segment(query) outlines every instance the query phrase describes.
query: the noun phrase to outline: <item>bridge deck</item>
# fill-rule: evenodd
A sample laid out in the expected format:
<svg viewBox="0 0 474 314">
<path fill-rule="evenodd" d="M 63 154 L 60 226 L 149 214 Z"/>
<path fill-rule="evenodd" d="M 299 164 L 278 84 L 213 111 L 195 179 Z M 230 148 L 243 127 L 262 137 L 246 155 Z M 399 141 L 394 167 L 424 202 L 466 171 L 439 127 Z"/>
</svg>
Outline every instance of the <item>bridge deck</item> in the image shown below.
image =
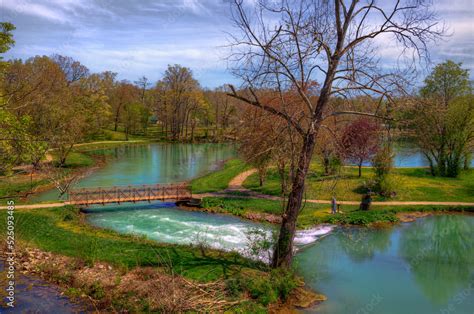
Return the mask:
<svg viewBox="0 0 474 314">
<path fill-rule="evenodd" d="M 190 187 L 184 183 L 178 184 L 163 184 L 149 185 L 113 187 L 104 188 L 100 187 L 96 188 L 91 188 L 73 189 L 68 194 L 68 199 L 67 203 L 71 204 L 82 205 L 102 204 L 111 203 L 133 202 L 159 200 L 176 200 L 176 201 L 193 198 Z"/>
</svg>

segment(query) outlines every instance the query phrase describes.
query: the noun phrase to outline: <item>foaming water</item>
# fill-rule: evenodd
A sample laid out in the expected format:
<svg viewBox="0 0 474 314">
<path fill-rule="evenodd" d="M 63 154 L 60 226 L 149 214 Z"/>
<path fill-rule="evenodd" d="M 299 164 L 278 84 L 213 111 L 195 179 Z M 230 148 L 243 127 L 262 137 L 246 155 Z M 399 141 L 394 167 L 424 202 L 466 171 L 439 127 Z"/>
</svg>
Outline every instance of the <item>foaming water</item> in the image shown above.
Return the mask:
<svg viewBox="0 0 474 314">
<path fill-rule="evenodd" d="M 256 228 L 263 231 L 270 237 L 273 229 L 271 226 L 249 222 L 231 216 L 181 210 L 177 208 L 171 203 L 157 203 L 139 205 L 131 204 L 118 206 L 97 206 L 89 209 L 88 221 L 93 225 L 114 230 L 123 233 L 143 235 L 151 239 L 161 242 L 180 244 L 195 244 L 204 243 L 214 248 L 226 250 L 236 250 L 240 251 L 246 248 L 248 241 L 247 235 L 249 231 Z"/>
<path fill-rule="evenodd" d="M 313 243 L 322 237 L 330 233 L 334 228 L 334 226 L 328 225 L 321 225 L 310 229 L 304 230 L 302 230 L 297 232 L 294 240 L 295 244 L 300 246 L 307 245 Z"/>
<path fill-rule="evenodd" d="M 257 223 L 240 219 L 234 216 L 182 210 L 169 203 L 156 202 L 149 204 L 134 204 L 95 206 L 89 209 L 88 221 L 95 226 L 111 229 L 121 233 L 143 235 L 153 240 L 160 242 L 179 244 L 205 244 L 213 248 L 225 250 L 234 250 L 245 254 L 251 241 L 252 233 L 257 229 L 262 237 L 271 240 L 276 229 L 273 225 Z M 327 225 L 298 232 L 295 238 L 295 245 L 302 246 L 313 242 L 332 231 L 333 227 Z M 268 252 L 263 252 L 260 257 L 264 261 L 268 260 Z"/>
</svg>

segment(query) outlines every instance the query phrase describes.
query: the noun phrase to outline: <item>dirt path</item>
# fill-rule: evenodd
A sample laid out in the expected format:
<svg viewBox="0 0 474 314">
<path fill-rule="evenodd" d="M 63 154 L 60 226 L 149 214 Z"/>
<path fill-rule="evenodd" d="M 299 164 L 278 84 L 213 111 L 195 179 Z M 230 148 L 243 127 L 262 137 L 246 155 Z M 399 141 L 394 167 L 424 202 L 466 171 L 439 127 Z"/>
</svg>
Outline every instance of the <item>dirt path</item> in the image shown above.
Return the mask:
<svg viewBox="0 0 474 314">
<path fill-rule="evenodd" d="M 230 181 L 228 185 L 227 191 L 251 191 L 243 187 L 243 184 L 246 179 L 257 171 L 256 169 L 250 169 L 239 174 Z"/>
<path fill-rule="evenodd" d="M 67 204 L 60 202 L 56 202 L 58 203 L 50 203 L 32 204 L 14 205 L 15 209 L 34 209 L 45 208 L 62 207 L 66 205 Z M 0 206 L 0 209 L 6 209 L 9 207 L 7 206 Z"/>
</svg>

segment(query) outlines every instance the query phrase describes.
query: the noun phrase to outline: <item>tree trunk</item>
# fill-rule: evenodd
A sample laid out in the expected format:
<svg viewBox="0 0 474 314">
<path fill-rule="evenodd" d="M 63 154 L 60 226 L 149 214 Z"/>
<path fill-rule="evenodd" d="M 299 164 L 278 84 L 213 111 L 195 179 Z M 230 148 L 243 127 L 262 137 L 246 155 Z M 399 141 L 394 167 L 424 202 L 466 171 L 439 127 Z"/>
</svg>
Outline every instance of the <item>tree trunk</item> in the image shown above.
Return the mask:
<svg viewBox="0 0 474 314">
<path fill-rule="evenodd" d="M 362 163 L 361 161 L 358 165 L 358 177 L 360 178 L 362 174 Z"/>
<path fill-rule="evenodd" d="M 281 194 L 284 195 L 286 194 L 287 190 L 286 176 L 285 169 L 286 167 L 285 162 L 279 162 L 278 165 L 278 170 L 280 178 L 281 188 Z"/>
<path fill-rule="evenodd" d="M 325 175 L 329 175 L 330 173 L 329 167 L 330 165 L 330 161 L 329 157 L 325 156 L 323 156 L 324 173 Z"/>
<path fill-rule="evenodd" d="M 296 230 L 296 223 L 302 203 L 305 185 L 305 180 L 313 154 L 315 145 L 316 132 L 308 135 L 305 139 L 299 159 L 296 174 L 292 183 L 292 189 L 288 198 L 288 203 L 283 218 L 280 230 L 278 241 L 275 247 L 272 264 L 273 267 L 290 267 L 293 256 L 293 242 Z"/>
<path fill-rule="evenodd" d="M 115 117 L 114 124 L 114 131 L 116 132 L 118 128 L 118 123 L 119 117 L 118 112 Z"/>
</svg>

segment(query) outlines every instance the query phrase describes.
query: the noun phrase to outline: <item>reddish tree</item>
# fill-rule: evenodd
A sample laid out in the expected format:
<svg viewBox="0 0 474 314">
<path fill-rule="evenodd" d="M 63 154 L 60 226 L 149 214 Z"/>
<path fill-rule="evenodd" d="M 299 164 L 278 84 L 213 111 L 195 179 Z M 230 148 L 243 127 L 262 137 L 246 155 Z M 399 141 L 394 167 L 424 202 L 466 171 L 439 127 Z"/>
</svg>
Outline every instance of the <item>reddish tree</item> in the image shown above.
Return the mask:
<svg viewBox="0 0 474 314">
<path fill-rule="evenodd" d="M 347 125 L 343 132 L 341 142 L 343 156 L 350 162 L 357 164 L 359 168 L 358 176 L 361 177 L 361 168 L 363 163 L 372 159 L 378 151 L 380 142 L 379 133 L 380 127 L 376 122 L 368 118 L 364 117 L 356 120 Z"/>
</svg>

